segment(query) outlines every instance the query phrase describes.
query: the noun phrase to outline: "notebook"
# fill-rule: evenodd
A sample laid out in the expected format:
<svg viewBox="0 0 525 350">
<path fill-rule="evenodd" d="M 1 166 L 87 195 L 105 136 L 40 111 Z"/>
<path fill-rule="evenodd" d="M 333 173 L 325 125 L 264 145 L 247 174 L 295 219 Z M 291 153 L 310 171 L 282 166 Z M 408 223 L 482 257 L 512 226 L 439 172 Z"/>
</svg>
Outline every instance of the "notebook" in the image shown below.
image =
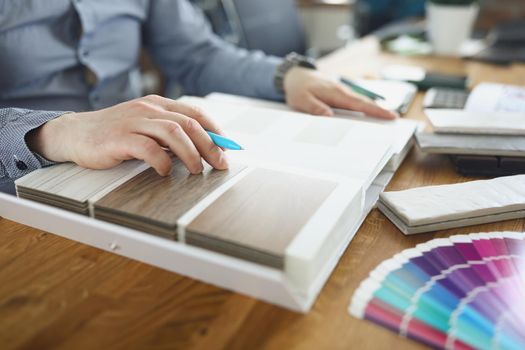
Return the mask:
<svg viewBox="0 0 525 350">
<path fill-rule="evenodd" d="M 380 195 L 378 206 L 381 212 L 405 234 L 413 234 L 493 222 L 525 217 L 525 175 L 518 175 L 492 179 L 467 182 L 458 184 L 421 187 L 401 191 L 385 192 Z"/>
</svg>

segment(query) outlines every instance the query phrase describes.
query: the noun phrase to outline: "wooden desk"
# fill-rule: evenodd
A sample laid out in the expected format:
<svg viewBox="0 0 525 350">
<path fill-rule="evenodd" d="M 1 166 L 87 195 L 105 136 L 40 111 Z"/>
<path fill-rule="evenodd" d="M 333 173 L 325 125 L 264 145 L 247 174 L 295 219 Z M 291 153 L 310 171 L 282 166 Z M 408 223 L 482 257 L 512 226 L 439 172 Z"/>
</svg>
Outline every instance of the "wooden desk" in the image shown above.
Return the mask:
<svg viewBox="0 0 525 350">
<path fill-rule="evenodd" d="M 405 237 L 378 211 L 374 210 L 368 217 L 337 266 L 311 311 L 304 316 L 243 296 L 12 222 L 0 218 L 0 348 L 45 349 L 132 349 L 137 348 L 160 349 L 253 349 L 257 348 L 272 349 L 412 349 L 423 348 L 420 344 L 402 338 L 376 325 L 350 317 L 347 311 L 350 298 L 356 287 L 377 264 L 401 250 L 436 237 L 445 237 L 452 234 L 499 230 L 525 231 L 525 219 Z M 525 84 L 525 64 L 504 68 L 446 58 L 404 58 L 378 53 L 376 41 L 368 39 L 329 56 L 320 63 L 322 69 L 352 76 L 375 76 L 382 65 L 390 63 L 415 63 L 441 72 L 460 73 L 467 72 L 474 83 L 483 80 Z M 388 188 L 394 190 L 423 185 L 452 183 L 471 180 L 457 176 L 447 158 L 439 156 L 425 156 L 413 149 Z M 410 118 L 423 119 L 420 95 L 408 114 Z"/>
</svg>

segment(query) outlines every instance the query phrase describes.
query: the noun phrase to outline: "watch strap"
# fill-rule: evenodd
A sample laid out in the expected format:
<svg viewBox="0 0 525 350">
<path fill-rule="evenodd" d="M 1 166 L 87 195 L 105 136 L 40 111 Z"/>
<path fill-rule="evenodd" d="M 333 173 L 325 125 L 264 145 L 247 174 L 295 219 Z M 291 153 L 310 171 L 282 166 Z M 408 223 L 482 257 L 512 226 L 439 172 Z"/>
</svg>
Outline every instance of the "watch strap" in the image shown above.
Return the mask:
<svg viewBox="0 0 525 350">
<path fill-rule="evenodd" d="M 313 59 L 307 57 L 293 52 L 286 56 L 281 64 L 277 68 L 274 78 L 274 84 L 276 88 L 280 93 L 284 93 L 284 78 L 290 69 L 296 66 L 309 69 L 317 69 Z"/>
</svg>

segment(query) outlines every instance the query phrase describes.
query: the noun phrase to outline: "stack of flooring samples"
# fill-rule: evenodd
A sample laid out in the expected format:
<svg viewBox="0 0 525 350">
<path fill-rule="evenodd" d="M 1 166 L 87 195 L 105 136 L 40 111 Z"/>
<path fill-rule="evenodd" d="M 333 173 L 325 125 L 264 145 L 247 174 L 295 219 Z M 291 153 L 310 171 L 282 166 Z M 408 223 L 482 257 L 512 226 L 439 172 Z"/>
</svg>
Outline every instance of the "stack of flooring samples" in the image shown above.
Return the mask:
<svg viewBox="0 0 525 350">
<path fill-rule="evenodd" d="M 481 83 L 474 88 L 467 99 L 464 109 L 426 109 L 425 112 L 433 127 L 433 133 L 420 133 L 415 136 L 419 147 L 423 152 L 452 155 L 452 159 L 458 173 L 469 176 L 496 176 L 520 174 L 525 173 L 525 88 L 518 86 L 488 83 Z"/>
<path fill-rule="evenodd" d="M 423 152 L 428 153 L 459 155 L 505 156 L 512 157 L 523 157 L 525 160 L 525 136 L 501 135 L 486 135 L 464 134 L 447 134 L 437 133 L 421 132 L 416 134 L 416 139 L 419 147 Z"/>
<path fill-rule="evenodd" d="M 234 165 L 225 171 L 217 171 L 206 165 L 205 169 L 202 174 L 192 176 L 177 158 L 173 158 L 173 164 L 170 176 L 166 177 L 161 177 L 151 168 L 139 174 L 98 200 L 95 197 L 94 212 L 96 218 L 111 222 L 172 239 L 177 239 L 177 230 L 176 223 L 179 218 L 207 195 L 240 172 L 245 167 Z"/>
<path fill-rule="evenodd" d="M 525 136 L 513 135 L 486 135 L 464 134 L 450 134 L 422 132 L 416 134 L 416 138 L 418 146 L 424 153 L 433 153 L 450 155 L 456 169 L 460 174 L 468 176 L 495 176 L 525 174 Z"/>
<path fill-rule="evenodd" d="M 345 181 L 332 180 L 293 172 L 263 168 L 249 168 L 234 164 L 226 171 L 212 170 L 208 168 L 201 175 L 190 175 L 181 162 L 175 161 L 171 176 L 164 178 L 160 177 L 151 169 L 140 174 L 109 193 L 94 203 L 94 217 L 157 235 L 264 265 L 284 269 L 286 255 L 293 241 L 301 235 L 317 234 L 322 241 L 336 231 L 338 221 L 348 209 L 353 212 L 348 217 L 358 218 L 361 202 L 361 191 L 358 185 L 344 185 Z M 330 206 L 331 213 L 326 212 Z"/>
<path fill-rule="evenodd" d="M 266 169 L 254 169 L 188 223 L 185 232 L 185 241 L 188 243 L 274 267 L 283 268 L 286 249 L 321 205 L 336 188 L 337 183 L 303 176 L 297 174 L 283 173 Z"/>
<path fill-rule="evenodd" d="M 409 189 L 409 190 L 381 193 L 378 208 L 405 234 L 413 234 L 500 221 L 525 217 L 525 175 L 516 175 L 488 180 L 482 180 L 450 185 L 431 186 Z"/>
<path fill-rule="evenodd" d="M 74 165 L 66 164 L 43 169 L 30 177 L 24 178 L 17 183 L 20 197 L 30 198 L 25 194 L 38 192 L 31 186 L 48 191 L 36 197 L 39 201 L 84 214 L 88 212 L 88 204 L 95 218 L 179 242 L 285 271 L 297 285 L 308 286 L 332 257 L 351 228 L 355 226 L 362 212 L 363 194 L 361 183 L 340 177 L 277 167 L 248 167 L 232 162 L 228 170 L 218 171 L 207 166 L 202 174 L 192 175 L 177 158 L 173 158 L 173 167 L 170 176 L 160 178 L 152 168 L 144 169 L 144 165 L 134 161 L 126 163 L 113 170 L 111 178 L 103 171 L 86 170 Z M 89 190 L 81 187 L 77 193 L 72 184 L 89 186 Z M 53 178 L 65 180 L 66 186 L 62 188 Z"/>
<path fill-rule="evenodd" d="M 42 169 L 37 170 L 19 179 L 15 183 L 18 197 L 36 201 L 42 203 L 51 205 L 77 213 L 85 215 L 89 214 L 89 200 L 97 196 L 104 194 L 147 168 L 143 162 L 137 161 L 129 161 L 107 170 L 92 170 L 83 168 L 71 163 L 65 163 Z"/>
</svg>

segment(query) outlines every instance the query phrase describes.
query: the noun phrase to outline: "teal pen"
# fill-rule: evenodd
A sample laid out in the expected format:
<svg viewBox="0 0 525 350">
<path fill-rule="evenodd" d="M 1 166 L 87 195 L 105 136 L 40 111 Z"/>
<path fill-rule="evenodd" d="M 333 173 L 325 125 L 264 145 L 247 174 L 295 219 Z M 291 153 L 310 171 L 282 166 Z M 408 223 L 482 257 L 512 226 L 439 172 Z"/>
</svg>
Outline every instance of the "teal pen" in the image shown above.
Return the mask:
<svg viewBox="0 0 525 350">
<path fill-rule="evenodd" d="M 215 144 L 216 145 L 225 149 L 234 150 L 243 150 L 243 147 L 238 144 L 232 140 L 220 135 L 214 133 L 209 131 L 206 131 L 211 138 L 212 140 Z"/>
<path fill-rule="evenodd" d="M 342 77 L 341 76 L 340 81 L 349 87 L 354 91 L 358 93 L 368 97 L 374 100 L 379 99 L 384 100 L 386 99 L 382 96 L 377 94 L 363 87 L 358 85 L 352 81 L 346 78 Z"/>
</svg>

